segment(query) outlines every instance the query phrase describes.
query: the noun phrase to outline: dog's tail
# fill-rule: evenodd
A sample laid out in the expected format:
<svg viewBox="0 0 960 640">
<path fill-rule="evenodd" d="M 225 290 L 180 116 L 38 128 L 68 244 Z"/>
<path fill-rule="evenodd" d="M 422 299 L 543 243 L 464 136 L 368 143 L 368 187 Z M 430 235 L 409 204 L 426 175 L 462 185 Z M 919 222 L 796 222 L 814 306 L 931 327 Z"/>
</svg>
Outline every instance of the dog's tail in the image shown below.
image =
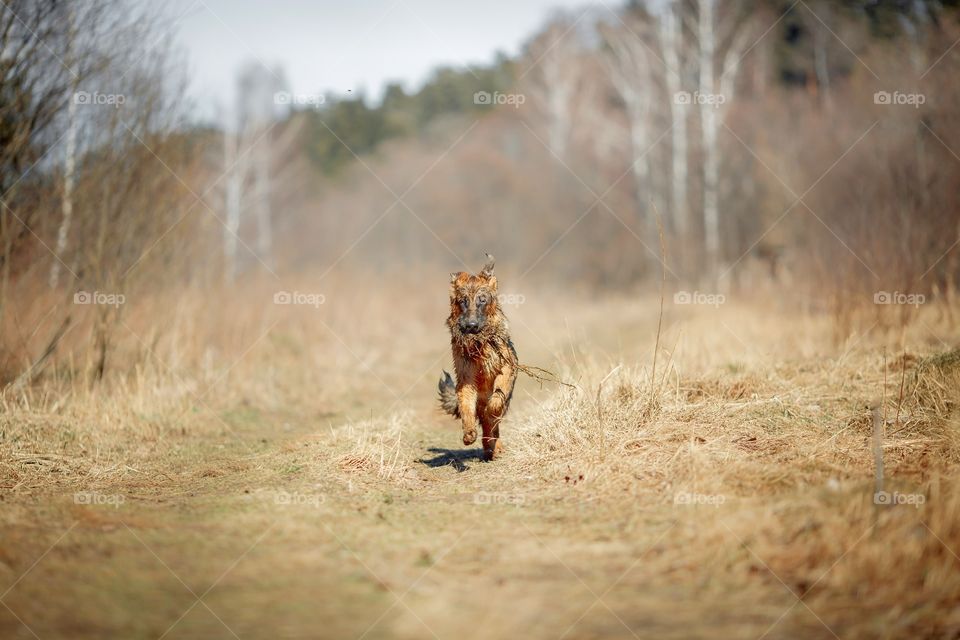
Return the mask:
<svg viewBox="0 0 960 640">
<path fill-rule="evenodd" d="M 460 417 L 459 405 L 454 381 L 448 372 L 444 371 L 440 379 L 438 385 L 440 405 L 442 410 L 456 418 Z"/>
</svg>

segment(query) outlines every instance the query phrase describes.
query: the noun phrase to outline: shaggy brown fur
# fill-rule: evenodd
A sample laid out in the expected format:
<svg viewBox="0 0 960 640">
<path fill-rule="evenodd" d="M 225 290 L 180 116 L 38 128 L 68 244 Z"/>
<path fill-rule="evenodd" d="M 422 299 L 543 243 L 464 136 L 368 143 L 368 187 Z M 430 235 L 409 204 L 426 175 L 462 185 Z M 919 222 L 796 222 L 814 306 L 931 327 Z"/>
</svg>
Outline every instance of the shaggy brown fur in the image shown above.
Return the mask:
<svg viewBox="0 0 960 640">
<path fill-rule="evenodd" d="M 482 442 L 485 460 L 492 460 L 501 450 L 499 439 L 499 423 L 507 412 L 513 391 L 518 369 L 518 357 L 509 336 L 507 321 L 500 307 L 497 296 L 497 280 L 493 273 L 494 259 L 488 254 L 488 261 L 478 275 L 461 272 L 451 274 L 450 297 L 451 311 L 446 323 L 450 331 L 456 383 L 445 370 L 439 384 L 441 406 L 444 411 L 462 420 L 463 444 L 469 445 L 476 441 L 478 420 L 482 429 Z"/>
</svg>

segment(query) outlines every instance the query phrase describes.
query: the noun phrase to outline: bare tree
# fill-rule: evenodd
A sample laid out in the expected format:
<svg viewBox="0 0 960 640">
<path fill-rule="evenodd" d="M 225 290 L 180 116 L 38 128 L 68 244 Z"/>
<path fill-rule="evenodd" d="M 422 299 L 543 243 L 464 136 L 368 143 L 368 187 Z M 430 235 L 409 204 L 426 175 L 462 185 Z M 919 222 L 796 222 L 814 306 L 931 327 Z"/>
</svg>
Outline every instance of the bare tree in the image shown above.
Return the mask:
<svg viewBox="0 0 960 640">
<path fill-rule="evenodd" d="M 30 292 L 41 281 L 58 287 L 67 271 L 71 279 L 64 295 L 69 304 L 43 310 L 54 328 L 36 327 L 50 337 L 35 358 L 29 344 L 0 343 L 3 358 L 9 362 L 13 349 L 21 349 L 15 360 L 28 365 L 14 379 L 24 385 L 39 375 L 57 347 L 75 318 L 92 318 L 93 376 L 98 379 L 106 372 L 107 357 L 122 305 L 91 304 L 94 293 L 124 297 L 131 281 L 148 272 L 150 260 L 141 260 L 148 248 L 171 232 L 181 203 L 182 180 L 170 172 L 182 164 L 179 112 L 175 96 L 182 95 L 167 47 L 156 37 L 161 25 L 149 7 L 135 9 L 113 0 L 85 3 L 33 0 L 0 5 L 0 47 L 5 52 L 0 67 L 0 188 L 0 240 L 2 247 L 3 286 L 0 290 L 0 321 L 6 330 L 4 312 L 8 294 Z M 22 322 L 23 299 L 17 300 L 10 323 Z M 153 255 L 162 262 L 165 254 L 158 248 Z M 47 213 L 60 208 L 58 221 Z M 63 155 L 53 153 L 63 143 Z"/>
<path fill-rule="evenodd" d="M 700 112 L 703 155 L 703 217 L 705 250 L 708 270 L 714 278 L 719 275 L 721 262 L 724 258 L 722 244 L 722 224 L 719 206 L 719 182 L 720 150 L 718 144 L 718 134 L 723 115 L 734 99 L 735 81 L 747 43 L 750 21 L 738 15 L 736 3 L 732 1 L 725 4 L 727 29 L 719 28 L 717 16 L 718 0 L 698 0 L 699 89 L 696 97 Z M 720 34 L 729 43 L 723 52 L 718 48 Z M 718 83 L 715 70 L 719 60 L 721 71 Z"/>
<path fill-rule="evenodd" d="M 149 247 L 158 266 L 166 270 L 165 257 L 178 247 L 177 243 L 167 244 L 167 254 L 154 243 L 167 236 L 181 219 L 180 212 L 192 197 L 179 174 L 185 163 L 185 147 L 181 144 L 178 132 L 182 124 L 178 98 L 183 92 L 171 79 L 176 77 L 165 49 L 145 50 L 137 46 L 146 25 L 138 24 L 115 36 L 127 38 L 127 46 L 139 56 L 135 68 L 121 68 L 122 74 L 105 74 L 98 90 L 109 96 L 123 97 L 123 102 L 116 105 L 91 103 L 84 109 L 87 120 L 85 153 L 82 172 L 78 170 L 75 209 L 75 224 L 79 242 L 71 257 L 86 293 L 100 292 L 120 302 L 137 291 L 136 283 L 163 280 L 152 277 L 150 262 L 142 258 Z M 99 303 L 94 298 L 91 311 L 93 318 L 93 358 L 91 372 L 94 381 L 101 380 L 107 369 L 107 360 L 126 304 Z"/>
<path fill-rule="evenodd" d="M 911 0 L 907 11 L 898 14 L 898 19 L 904 32 L 910 40 L 910 58 L 915 71 L 921 74 L 928 66 L 928 62 L 925 48 L 930 26 L 933 21 L 933 15 L 930 6 L 923 0 Z M 931 3 L 935 7 L 940 3 Z"/>
<path fill-rule="evenodd" d="M 246 172 L 246 154 L 240 154 L 239 148 L 239 134 L 225 125 L 223 133 L 223 170 L 226 177 L 224 188 L 224 197 L 225 219 L 223 233 L 223 249 L 225 265 L 225 276 L 228 282 L 232 282 L 236 278 L 237 266 L 237 251 L 241 219 L 243 179 Z"/>
<path fill-rule="evenodd" d="M 61 269 L 61 260 L 56 257 L 64 254 L 67 247 L 68 236 L 72 220 L 73 206 L 73 192 L 75 181 L 77 133 L 79 123 L 77 111 L 78 103 L 78 76 L 74 76 L 70 86 L 71 91 L 67 108 L 67 129 L 65 147 L 62 201 L 61 206 L 62 216 L 58 231 L 54 258 L 51 263 L 49 282 L 51 288 L 57 288 Z M 67 39 L 67 53 L 64 63 L 68 67 L 73 64 L 74 52 L 76 45 L 76 7 L 71 6 L 68 16 L 69 24 Z"/>
<path fill-rule="evenodd" d="M 574 119 L 577 91 L 581 81 L 579 70 L 579 59 L 583 52 L 578 39 L 578 33 L 568 19 L 564 18 L 555 21 L 529 45 L 528 57 L 533 61 L 525 74 L 530 73 L 531 79 L 528 90 L 545 115 L 547 134 L 547 144 L 551 152 L 561 159 L 565 160 Z"/>
<path fill-rule="evenodd" d="M 671 203 L 672 219 L 675 231 L 682 240 L 689 234 L 688 183 L 687 136 L 687 102 L 678 98 L 683 90 L 683 33 L 681 17 L 682 5 L 681 0 L 668 0 L 661 9 L 659 20 L 659 26 L 665 66 L 665 84 L 670 105 L 671 125 Z"/>
<path fill-rule="evenodd" d="M 707 99 L 714 97 L 716 87 L 714 81 L 714 63 L 716 40 L 714 18 L 715 0 L 698 0 L 699 74 L 699 90 L 702 144 L 704 157 L 703 168 L 703 217 L 705 245 L 708 267 L 714 273 L 718 272 L 718 265 L 720 246 L 720 227 L 718 202 L 719 161 L 717 145 L 718 122 L 716 106 Z"/>
<path fill-rule="evenodd" d="M 811 2 L 805 9 L 807 27 L 812 35 L 813 62 L 817 92 L 824 106 L 829 110 L 832 106 L 831 85 L 829 59 L 829 46 L 832 36 L 827 25 L 832 21 L 830 3 L 824 2 Z"/>
<path fill-rule="evenodd" d="M 257 146 L 250 151 L 252 168 L 254 213 L 257 225 L 257 239 L 256 244 L 258 256 L 267 266 L 273 265 L 272 246 L 271 191 L 272 143 L 271 133 L 275 122 L 275 109 L 278 95 L 286 86 L 279 70 L 269 69 L 258 63 L 252 63 L 242 71 L 239 80 L 238 106 L 243 137 L 248 147 Z"/>
<path fill-rule="evenodd" d="M 653 186 L 649 153 L 653 139 L 650 133 L 654 117 L 653 106 L 659 91 L 654 82 L 649 45 L 643 40 L 650 37 L 650 25 L 644 18 L 627 16 L 631 24 L 605 29 L 606 51 L 606 61 L 612 83 L 624 104 L 629 126 L 631 157 L 631 168 L 634 178 L 636 205 L 643 218 L 646 237 L 651 238 L 655 237 L 656 225 L 652 213 L 642 214 L 650 211 L 646 204 L 651 198 L 660 199 Z"/>
<path fill-rule="evenodd" d="M 284 89 L 285 83 L 279 70 L 268 69 L 258 62 L 251 62 L 242 68 L 237 77 L 236 123 L 234 127 L 224 126 L 224 171 L 227 177 L 225 192 L 226 219 L 224 233 L 224 254 L 226 265 L 225 273 L 229 282 L 237 275 L 237 251 L 248 191 L 252 193 L 252 211 L 256 224 L 256 254 L 260 262 L 270 268 L 273 263 L 273 228 L 271 208 L 271 178 L 273 155 L 271 134 L 276 118 L 274 112 L 278 94 Z"/>
<path fill-rule="evenodd" d="M 20 201 L 19 196 L 30 180 L 50 165 L 50 154 L 61 142 L 66 146 L 65 153 L 60 225 L 54 245 L 58 255 L 66 250 L 73 213 L 73 186 L 75 182 L 76 158 L 79 151 L 78 132 L 84 119 L 78 112 L 77 96 L 90 97 L 90 92 L 83 90 L 109 67 L 130 64 L 130 46 L 137 43 L 124 37 L 133 26 L 152 21 L 147 11 L 132 11 L 117 0 L 105 0 L 89 3 L 66 3 L 55 0 L 11 0 L 0 5 L 0 51 L 4 52 L 0 66 L 0 160 L 0 243 L 2 247 L 2 285 L 0 289 L 0 321 L 2 316 L 12 260 L 17 249 L 33 241 L 36 233 L 45 233 L 45 220 L 32 218 L 40 212 L 37 207 Z M 54 257 L 49 281 L 59 281 L 60 262 Z"/>
<path fill-rule="evenodd" d="M 11 0 L 0 5 L 0 50 L 3 54 L 0 66 L 0 206 L 0 323 L 4 317 L 13 261 L 17 252 L 31 242 L 37 207 L 21 198 L 35 173 L 34 168 L 59 141 L 58 116 L 70 99 L 71 87 L 91 73 L 96 62 L 85 43 L 83 56 L 74 46 L 76 64 L 70 69 L 62 61 L 80 24 L 69 29 L 66 4 L 50 0 Z M 84 24 L 93 38 L 102 33 L 101 27 L 114 24 L 107 15 L 99 24 L 94 18 L 107 3 L 84 13 Z"/>
</svg>

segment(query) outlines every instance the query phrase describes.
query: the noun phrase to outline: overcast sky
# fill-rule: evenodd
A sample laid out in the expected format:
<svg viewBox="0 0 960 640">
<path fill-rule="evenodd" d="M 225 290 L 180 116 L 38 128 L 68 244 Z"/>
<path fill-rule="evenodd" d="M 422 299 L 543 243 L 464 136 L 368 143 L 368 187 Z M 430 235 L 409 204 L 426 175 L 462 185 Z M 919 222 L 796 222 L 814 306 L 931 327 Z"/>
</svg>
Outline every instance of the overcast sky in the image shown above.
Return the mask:
<svg viewBox="0 0 960 640">
<path fill-rule="evenodd" d="M 409 88 L 417 88 L 435 66 L 491 62 L 497 50 L 515 55 L 527 38 L 558 9 L 583 8 L 585 0 L 174 0 L 168 7 L 178 43 L 186 54 L 191 80 L 190 93 L 203 115 L 210 115 L 217 104 L 227 109 L 232 102 L 236 69 L 248 59 L 283 68 L 292 92 L 306 94 L 330 91 L 341 95 L 365 90 L 368 96 L 378 99 L 386 82 L 399 79 Z M 605 0 L 612 7 L 621 4 L 616 0 Z"/>
</svg>

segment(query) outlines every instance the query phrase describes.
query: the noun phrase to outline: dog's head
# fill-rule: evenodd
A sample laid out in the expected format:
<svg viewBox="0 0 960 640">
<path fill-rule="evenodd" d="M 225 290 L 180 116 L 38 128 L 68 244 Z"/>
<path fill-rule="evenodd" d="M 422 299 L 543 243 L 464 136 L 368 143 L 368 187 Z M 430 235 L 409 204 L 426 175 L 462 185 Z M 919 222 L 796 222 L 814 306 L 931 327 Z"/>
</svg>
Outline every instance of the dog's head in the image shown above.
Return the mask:
<svg viewBox="0 0 960 640">
<path fill-rule="evenodd" d="M 450 294 L 451 313 L 447 323 L 453 337 L 461 341 L 481 340 L 495 332 L 502 318 L 498 303 L 497 280 L 493 273 L 494 262 L 493 257 L 487 254 L 488 261 L 477 276 L 466 272 L 456 272 L 451 274 Z"/>
</svg>

